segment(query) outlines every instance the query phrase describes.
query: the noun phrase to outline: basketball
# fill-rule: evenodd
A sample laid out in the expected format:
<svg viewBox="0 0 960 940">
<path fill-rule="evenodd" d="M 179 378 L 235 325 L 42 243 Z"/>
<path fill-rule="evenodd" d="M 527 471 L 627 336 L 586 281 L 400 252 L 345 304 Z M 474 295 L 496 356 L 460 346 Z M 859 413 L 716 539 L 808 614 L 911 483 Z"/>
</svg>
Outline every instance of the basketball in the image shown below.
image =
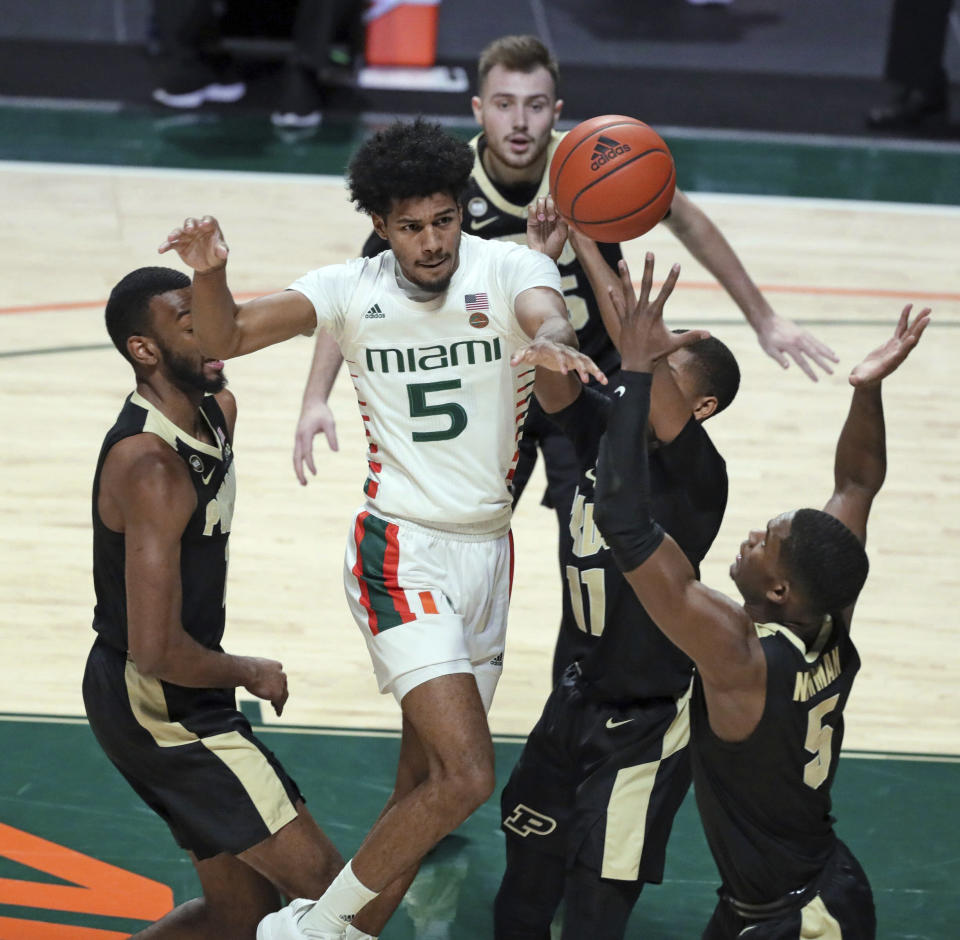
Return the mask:
<svg viewBox="0 0 960 940">
<path fill-rule="evenodd" d="M 564 136 L 554 153 L 549 172 L 550 190 L 560 214 L 579 232 L 600 242 L 622 242 L 641 236 L 663 219 L 670 207 L 676 184 L 676 174 L 672 155 L 661 137 L 644 122 L 622 115 L 602 115 L 580 123 Z"/>
</svg>

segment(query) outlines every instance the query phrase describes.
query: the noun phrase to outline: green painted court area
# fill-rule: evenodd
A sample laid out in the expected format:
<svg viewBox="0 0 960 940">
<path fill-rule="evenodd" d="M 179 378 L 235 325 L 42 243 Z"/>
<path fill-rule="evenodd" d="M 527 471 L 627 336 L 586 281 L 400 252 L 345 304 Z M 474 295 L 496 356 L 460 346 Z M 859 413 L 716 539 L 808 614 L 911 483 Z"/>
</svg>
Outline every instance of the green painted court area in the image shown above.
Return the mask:
<svg viewBox="0 0 960 940">
<path fill-rule="evenodd" d="M 275 134 L 264 117 L 192 113 L 159 115 L 155 112 L 50 108 L 34 109 L 0 106 L 0 159 L 112 165 L 340 175 L 369 129 L 359 120 L 329 120 L 318 135 L 303 139 L 285 139 Z M 960 205 L 960 178 L 957 149 L 935 145 L 898 146 L 784 138 L 770 139 L 672 133 L 668 129 L 663 132 L 677 163 L 679 186 L 690 191 L 855 199 Z M 477 132 L 465 109 L 463 124 L 450 130 L 467 140 Z"/>
<path fill-rule="evenodd" d="M 57 870 L 44 851 L 10 860 L 8 826 L 169 886 L 177 904 L 199 893 L 192 867 L 163 824 L 136 796 L 103 756 L 84 720 L 1 716 L 0 739 L 4 768 L 0 784 L 0 929 L 8 918 L 97 929 L 105 939 L 136 931 L 146 923 L 130 918 L 22 905 L 22 900 L 36 894 L 13 882 L 58 886 L 71 882 L 49 872 Z M 956 809 L 960 795 L 960 759 L 854 754 L 842 759 L 834 790 L 839 835 L 852 847 L 870 877 L 876 899 L 880 939 L 943 940 L 956 936 L 960 915 L 960 839 Z M 389 793 L 400 740 L 390 733 L 296 728 L 262 731 L 263 738 L 297 780 L 313 812 L 346 857 L 355 850 Z M 503 866 L 503 845 L 496 797 L 429 855 L 416 882 L 382 936 L 384 940 L 488 940 L 492 935 L 491 907 Z M 630 940 L 697 938 L 712 909 L 717 877 L 689 796 L 677 819 L 668 855 L 665 884 L 646 888 L 626 934 Z M 505 782 L 522 744 L 502 739 L 496 745 L 499 787 Z M 25 935 L 0 931 L 4 939 Z"/>
</svg>

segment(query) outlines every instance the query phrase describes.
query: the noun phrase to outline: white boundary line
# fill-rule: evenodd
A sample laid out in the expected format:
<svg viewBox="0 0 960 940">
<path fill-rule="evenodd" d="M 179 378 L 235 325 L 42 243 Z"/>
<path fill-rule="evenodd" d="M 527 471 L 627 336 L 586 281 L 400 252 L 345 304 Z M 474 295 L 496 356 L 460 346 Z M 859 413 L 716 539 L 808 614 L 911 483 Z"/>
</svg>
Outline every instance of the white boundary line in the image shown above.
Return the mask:
<svg viewBox="0 0 960 940">
<path fill-rule="evenodd" d="M 400 731 L 384 729 L 360 729 L 304 726 L 289 726 L 251 723 L 252 730 L 259 732 L 311 735 L 315 736 L 384 738 L 399 739 L 401 735 Z M 841 755 L 848 758 L 882 760 L 905 760 L 917 762 L 950 763 L 960 763 L 960 755 L 935 755 L 907 753 L 888 753 L 869 751 L 844 750 Z M 87 725 L 87 718 L 75 716 L 58 716 L 0 713 L 0 722 L 16 722 L 73 725 Z M 495 735 L 491 736 L 495 743 L 521 743 L 525 738 L 521 735 Z"/>
<path fill-rule="evenodd" d="M 263 172 L 244 170 L 225 170 L 99 164 L 34 162 L 30 161 L 0 161 L 0 172 L 22 172 L 43 174 L 70 174 L 96 176 L 150 176 L 170 178 L 216 179 L 233 178 L 240 180 L 262 180 L 267 182 L 294 185 L 310 184 L 333 185 L 343 188 L 345 197 L 344 178 L 338 175 L 291 172 Z"/>
<path fill-rule="evenodd" d="M 947 153 L 960 154 L 960 142 L 921 139 L 890 138 L 865 134 L 861 136 L 837 136 L 833 135 L 684 127 L 659 125 L 655 129 L 663 136 L 684 139 L 697 139 L 735 142 L 740 143 L 767 143 L 791 146 L 808 146 L 812 148 L 848 148 L 860 150 L 874 150 L 939 154 Z"/>
</svg>

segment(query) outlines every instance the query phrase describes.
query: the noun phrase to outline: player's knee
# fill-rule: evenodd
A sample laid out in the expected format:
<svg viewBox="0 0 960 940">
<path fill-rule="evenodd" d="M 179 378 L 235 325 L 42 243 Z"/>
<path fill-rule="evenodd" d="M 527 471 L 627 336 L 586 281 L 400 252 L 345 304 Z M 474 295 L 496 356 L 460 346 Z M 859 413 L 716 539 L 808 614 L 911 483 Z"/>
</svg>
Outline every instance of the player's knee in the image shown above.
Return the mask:
<svg viewBox="0 0 960 940">
<path fill-rule="evenodd" d="M 552 898 L 542 897 L 529 891 L 515 879 L 505 877 L 494 900 L 494 940 L 549 940 L 551 923 L 554 915 L 556 906 Z"/>
<path fill-rule="evenodd" d="M 463 791 L 466 802 L 470 804 L 470 812 L 482 805 L 493 795 L 496 784 L 494 771 L 492 766 L 483 765 L 472 767 L 466 775 L 463 784 Z"/>
<path fill-rule="evenodd" d="M 238 892 L 231 897 L 206 898 L 202 899 L 203 908 L 202 919 L 205 934 L 211 936 L 237 938 L 235 940 L 254 940 L 258 924 L 264 917 L 280 908 L 281 902 L 279 895 L 272 897 L 262 894 L 245 895 Z"/>
<path fill-rule="evenodd" d="M 342 869 L 344 865 L 339 858 L 323 854 L 310 865 L 295 864 L 284 870 L 274 873 L 273 879 L 281 893 L 288 898 L 318 898 L 323 894 Z"/>
<path fill-rule="evenodd" d="M 566 866 L 564 856 L 532 851 L 525 841 L 507 836 L 506 845 L 507 862 L 502 880 L 494 902 L 494 940 L 549 940 L 551 923 L 563 895 Z"/>
<path fill-rule="evenodd" d="M 444 770 L 439 780 L 443 801 L 449 809 L 451 817 L 457 818 L 458 824 L 488 800 L 494 791 L 496 782 L 493 767 L 485 764 L 469 764 Z"/>
</svg>

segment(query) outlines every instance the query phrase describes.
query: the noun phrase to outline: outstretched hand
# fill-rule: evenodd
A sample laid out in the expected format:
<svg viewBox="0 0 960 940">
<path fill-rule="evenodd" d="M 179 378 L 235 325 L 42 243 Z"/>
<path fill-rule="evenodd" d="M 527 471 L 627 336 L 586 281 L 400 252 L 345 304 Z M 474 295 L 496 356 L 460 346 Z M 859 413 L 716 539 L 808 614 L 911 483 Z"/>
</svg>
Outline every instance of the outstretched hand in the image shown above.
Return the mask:
<svg viewBox="0 0 960 940">
<path fill-rule="evenodd" d="M 588 383 L 591 377 L 604 386 L 608 381 L 607 377 L 591 358 L 570 346 L 544 338 L 539 339 L 535 338 L 529 344 L 518 351 L 511 358 L 511 366 L 525 364 L 540 367 L 563 374 L 576 372 L 583 383 Z"/>
<path fill-rule="evenodd" d="M 839 362 L 838 358 L 831 348 L 789 319 L 773 314 L 764 321 L 757 329 L 757 336 L 762 349 L 785 369 L 789 367 L 788 355 L 812 381 L 819 381 L 812 364 L 816 364 L 828 374 L 832 374 L 831 362 Z"/>
<path fill-rule="evenodd" d="M 183 262 L 199 274 L 205 274 L 225 267 L 229 251 L 218 223 L 214 217 L 208 215 L 198 219 L 190 217 L 185 220 L 182 226 L 171 231 L 157 250 L 161 254 L 174 249 Z"/>
<path fill-rule="evenodd" d="M 627 262 L 621 260 L 618 265 L 621 284 L 619 294 L 611 285 L 609 293 L 620 323 L 620 349 L 623 368 L 631 371 L 650 372 L 657 361 L 679 349 L 709 337 L 709 332 L 702 330 L 692 330 L 679 334 L 670 332 L 663 320 L 663 308 L 679 278 L 680 264 L 673 265 L 656 298 L 650 300 L 654 266 L 654 254 L 646 252 L 639 299 L 636 298 Z"/>
<path fill-rule="evenodd" d="M 908 304 L 901 313 L 892 337 L 865 357 L 851 372 L 849 378 L 850 384 L 856 388 L 863 388 L 878 384 L 898 368 L 917 344 L 930 321 L 931 308 L 923 308 L 911 322 L 909 317 L 913 306 Z"/>
<path fill-rule="evenodd" d="M 548 194 L 538 198 L 527 207 L 527 242 L 529 247 L 546 255 L 556 263 L 562 253 L 569 233 L 568 225 L 556 208 L 553 197 Z"/>
</svg>

